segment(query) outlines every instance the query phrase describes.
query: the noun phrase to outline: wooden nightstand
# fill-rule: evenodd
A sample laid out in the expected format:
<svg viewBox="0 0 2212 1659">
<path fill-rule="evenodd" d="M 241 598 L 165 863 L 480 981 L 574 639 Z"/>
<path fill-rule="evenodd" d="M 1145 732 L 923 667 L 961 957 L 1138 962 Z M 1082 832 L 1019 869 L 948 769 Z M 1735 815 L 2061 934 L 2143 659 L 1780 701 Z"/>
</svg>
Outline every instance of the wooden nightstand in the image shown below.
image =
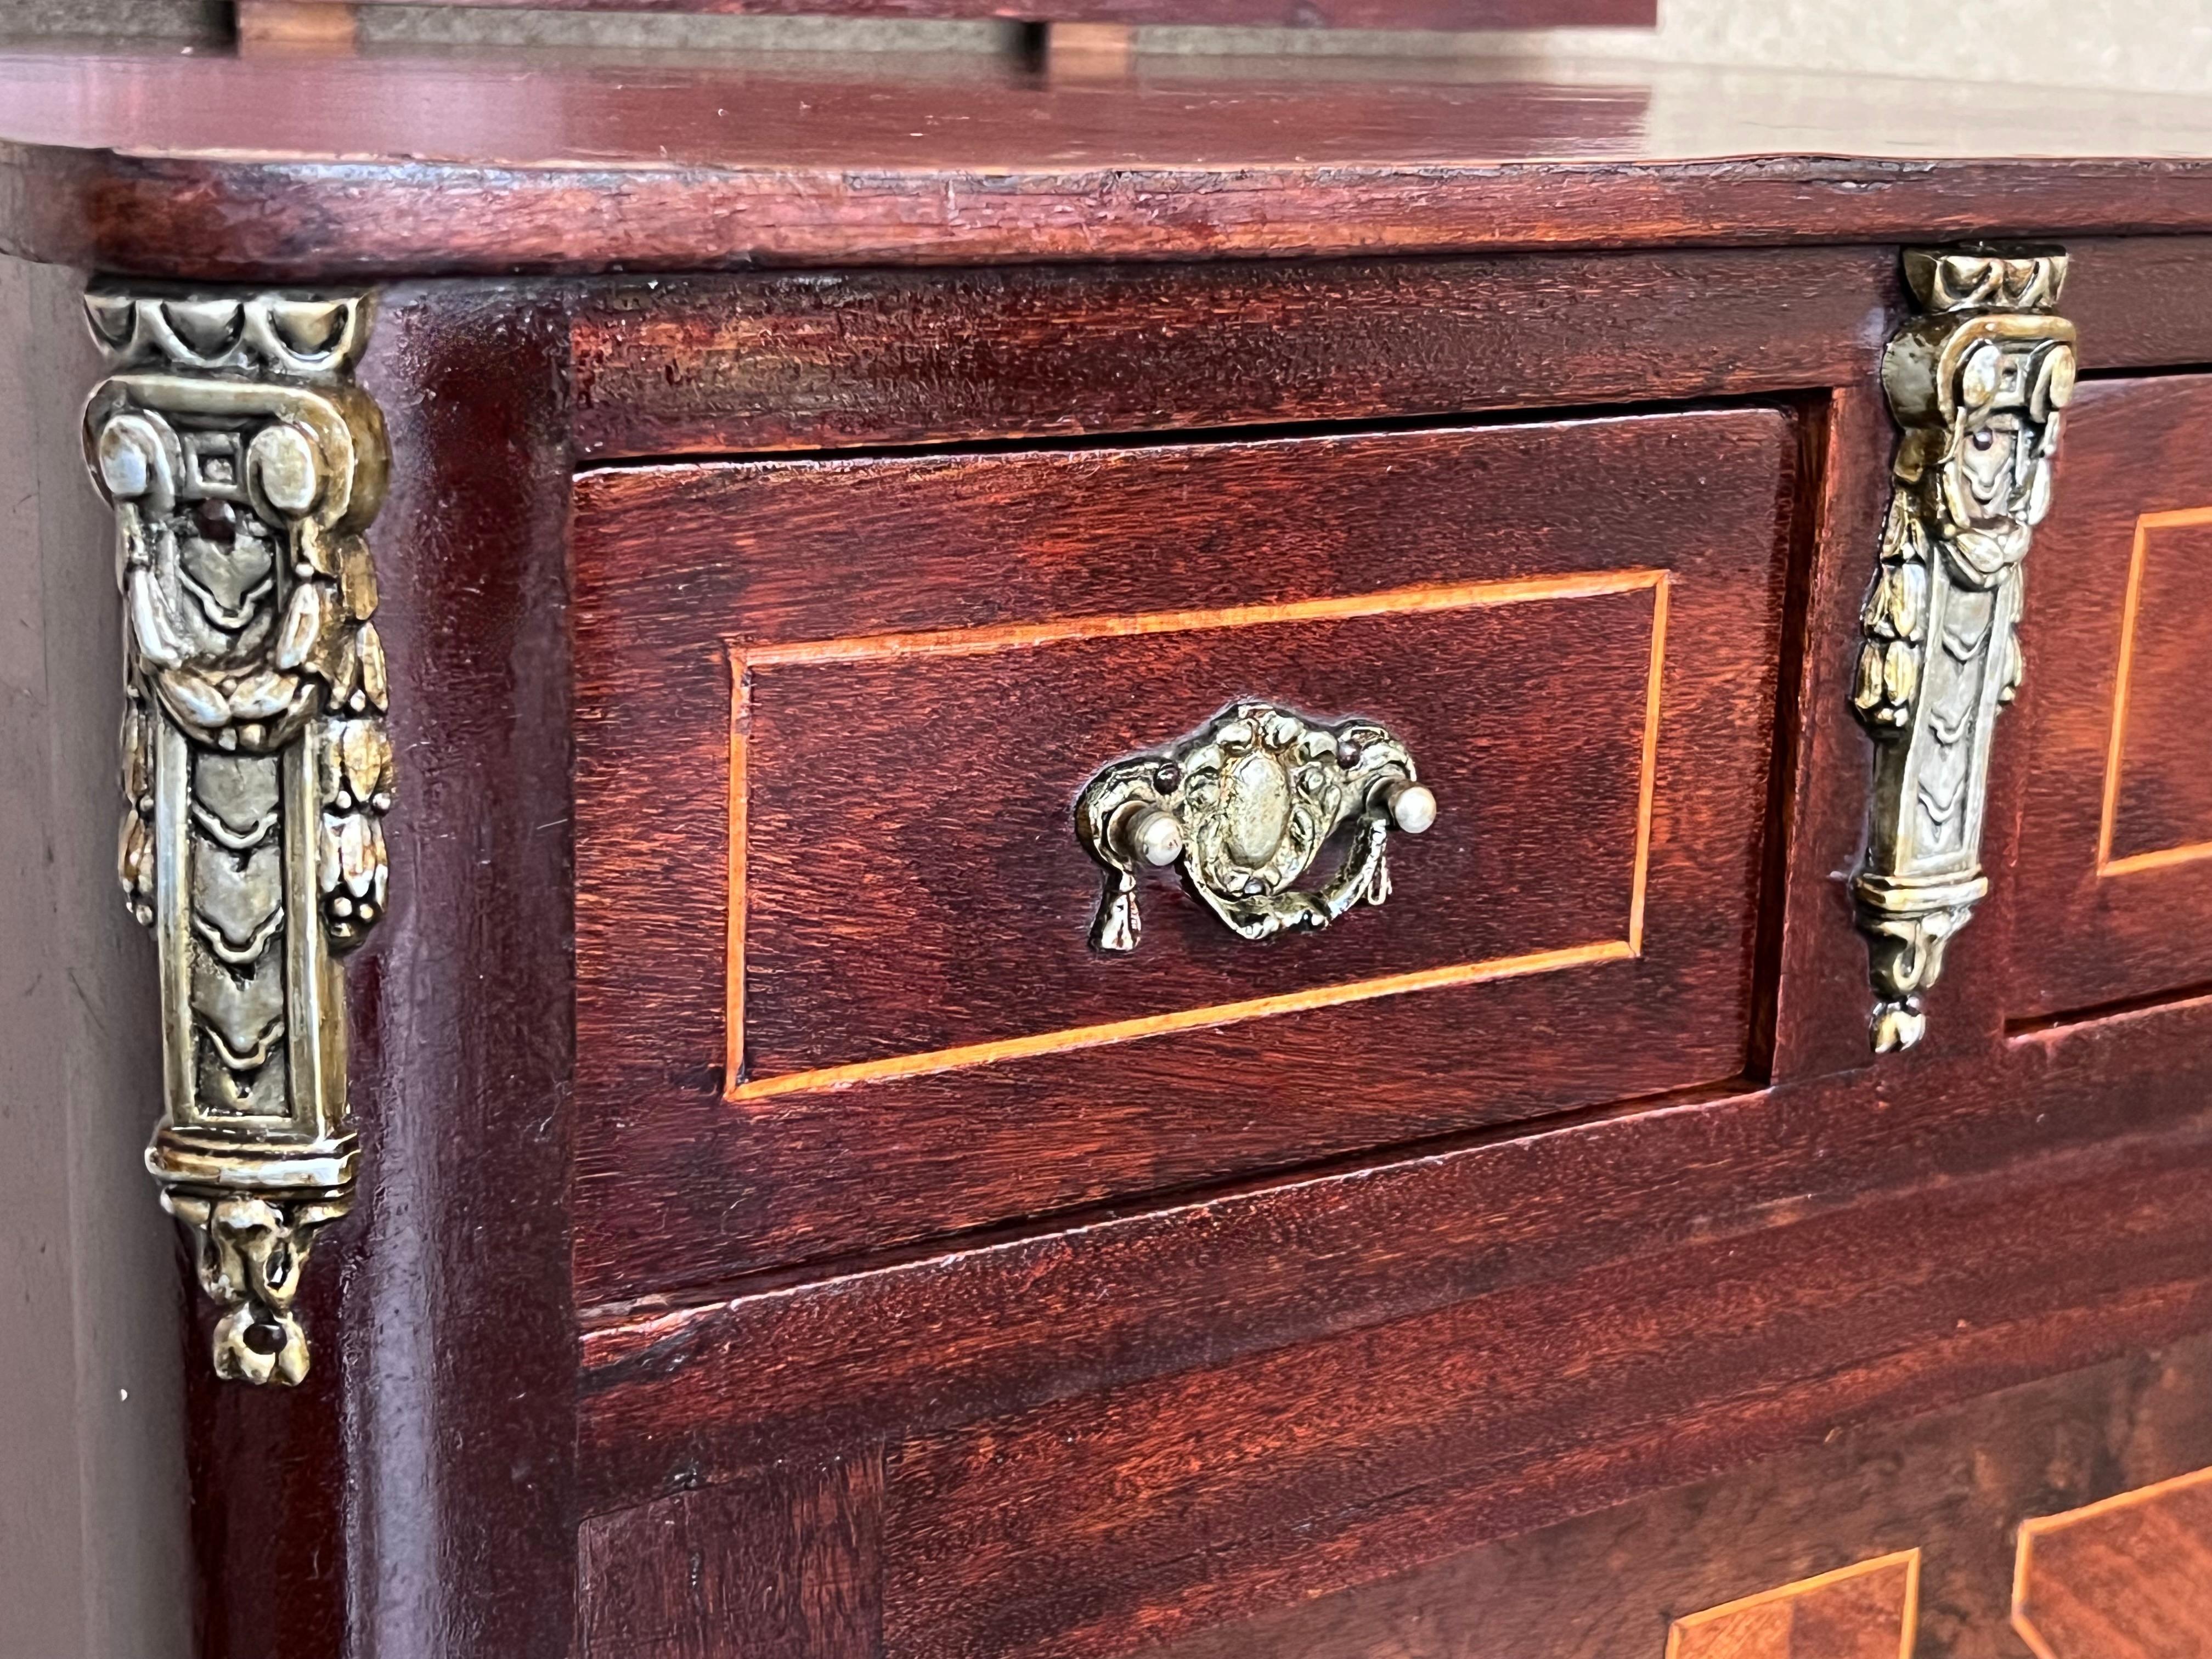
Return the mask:
<svg viewBox="0 0 2212 1659">
<path fill-rule="evenodd" d="M 82 582 L 121 580 L 122 653 L 46 657 L 46 702 L 125 719 L 125 880 L 154 945 L 112 953 L 102 1018 L 164 1044 L 167 1114 L 148 1159 L 199 1253 L 190 1439 L 206 1650 L 234 1659 L 934 1659 L 1419 1656 L 1922 1655 L 2203 1653 L 2212 1431 L 2212 856 L 2203 582 L 2212 527 L 2212 124 L 2196 104 L 1929 84 L 1203 60 L 1078 80 L 987 62 L 18 54 L 0 57 L 0 227 L 8 361 L 76 366 L 15 385 L 5 494 L 117 526 L 82 546 Z"/>
</svg>

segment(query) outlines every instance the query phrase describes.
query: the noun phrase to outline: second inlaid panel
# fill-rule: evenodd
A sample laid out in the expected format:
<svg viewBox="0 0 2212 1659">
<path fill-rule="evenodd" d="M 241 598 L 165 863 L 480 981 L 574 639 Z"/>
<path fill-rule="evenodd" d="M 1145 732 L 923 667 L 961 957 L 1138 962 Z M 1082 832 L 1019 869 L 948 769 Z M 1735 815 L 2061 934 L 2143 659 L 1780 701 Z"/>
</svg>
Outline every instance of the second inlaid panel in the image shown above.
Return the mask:
<svg viewBox="0 0 2212 1659">
<path fill-rule="evenodd" d="M 2010 1014 L 2016 1021 L 2056 1019 L 2141 999 L 2195 994 L 2212 980 L 2212 467 L 2203 435 L 2212 425 L 2212 376 L 2185 375 L 2088 382 L 2069 411 L 2053 512 L 2037 537 L 2021 635 L 2029 669 L 2023 799 L 2015 865 Z"/>
</svg>

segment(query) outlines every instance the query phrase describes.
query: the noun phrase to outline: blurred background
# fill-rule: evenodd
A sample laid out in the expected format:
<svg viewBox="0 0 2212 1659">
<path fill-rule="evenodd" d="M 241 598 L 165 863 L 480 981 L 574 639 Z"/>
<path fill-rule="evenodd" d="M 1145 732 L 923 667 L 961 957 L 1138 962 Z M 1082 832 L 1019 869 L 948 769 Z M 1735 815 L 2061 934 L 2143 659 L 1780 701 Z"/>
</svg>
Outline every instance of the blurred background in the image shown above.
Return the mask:
<svg viewBox="0 0 2212 1659">
<path fill-rule="evenodd" d="M 2071 87 L 2212 94 L 2212 0 L 1662 0 L 1656 31 L 1585 29 L 1468 33 L 1147 27 L 1136 31 L 1138 52 L 1287 52 L 1308 54 L 1626 60 Z M 363 46 L 474 42 L 684 50 L 720 46 L 848 51 L 1004 50 L 1007 26 L 988 23 L 935 23 L 462 9 L 395 5 L 363 8 L 359 33 Z M 228 38 L 232 21 L 226 0 L 0 0 L 0 33 L 15 36 L 106 36 L 214 41 Z"/>
</svg>

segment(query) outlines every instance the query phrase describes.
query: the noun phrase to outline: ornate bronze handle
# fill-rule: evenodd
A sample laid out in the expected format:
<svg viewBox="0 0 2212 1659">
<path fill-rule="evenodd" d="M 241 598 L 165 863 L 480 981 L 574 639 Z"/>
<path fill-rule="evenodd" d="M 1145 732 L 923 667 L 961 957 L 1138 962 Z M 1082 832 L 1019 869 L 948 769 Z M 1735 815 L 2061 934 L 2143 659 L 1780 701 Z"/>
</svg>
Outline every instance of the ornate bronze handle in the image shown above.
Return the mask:
<svg viewBox="0 0 2212 1659">
<path fill-rule="evenodd" d="M 1327 926 L 1361 901 L 1380 905 L 1390 893 L 1384 843 L 1391 829 L 1419 834 L 1434 823 L 1437 806 L 1403 744 L 1377 723 L 1357 720 L 1328 726 L 1266 702 L 1243 702 L 1169 750 L 1119 761 L 1093 777 L 1077 802 L 1078 832 L 1085 847 L 1105 869 L 1104 887 L 1091 939 L 1102 950 L 1133 951 L 1141 933 L 1135 890 L 1140 868 L 1179 866 L 1187 887 L 1237 933 L 1251 939 Z M 1294 888 L 1329 838 L 1347 823 L 1353 825 L 1351 849 L 1335 875 L 1317 889 Z"/>
</svg>

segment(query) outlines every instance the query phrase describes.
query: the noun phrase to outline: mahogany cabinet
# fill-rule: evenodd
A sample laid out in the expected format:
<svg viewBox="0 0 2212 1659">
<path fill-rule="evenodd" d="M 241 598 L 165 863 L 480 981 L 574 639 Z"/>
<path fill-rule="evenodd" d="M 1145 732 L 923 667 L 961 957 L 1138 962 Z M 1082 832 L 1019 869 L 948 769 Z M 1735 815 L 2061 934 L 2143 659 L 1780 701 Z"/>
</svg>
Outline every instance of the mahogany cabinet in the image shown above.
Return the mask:
<svg viewBox="0 0 2212 1659">
<path fill-rule="evenodd" d="M 181 1252 L 143 1266 L 180 1305 L 198 1639 L 210 1659 L 1228 1659 L 2194 1658 L 2212 1644 L 2212 123 L 2021 89 L 1638 80 L 1239 62 L 1073 82 L 1007 66 L 0 54 L 0 320 L 15 377 L 13 494 L 88 526 L 79 604 L 122 620 L 120 652 L 47 652 L 43 694 L 77 726 L 122 719 L 121 896 L 152 936 L 81 965 L 107 1018 L 165 1055 L 128 1102 Z"/>
</svg>

